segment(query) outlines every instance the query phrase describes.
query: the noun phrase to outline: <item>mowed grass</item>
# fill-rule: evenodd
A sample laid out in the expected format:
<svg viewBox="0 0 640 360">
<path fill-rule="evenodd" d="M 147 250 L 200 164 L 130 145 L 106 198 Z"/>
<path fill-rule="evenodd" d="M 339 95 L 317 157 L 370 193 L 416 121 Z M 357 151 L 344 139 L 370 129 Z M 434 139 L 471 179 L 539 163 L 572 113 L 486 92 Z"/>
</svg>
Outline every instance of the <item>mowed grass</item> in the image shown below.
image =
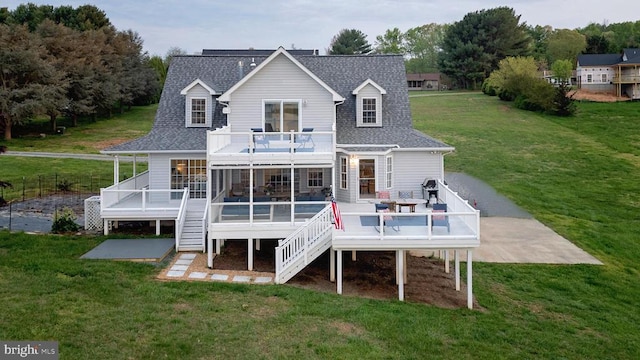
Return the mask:
<svg viewBox="0 0 640 360">
<path fill-rule="evenodd" d="M 446 156 L 447 171 L 463 171 L 485 180 L 561 234 L 604 262 L 604 266 L 580 265 L 474 264 L 474 293 L 482 308 L 477 310 L 447 310 L 410 302 L 382 301 L 313 292 L 286 286 L 255 286 L 192 282 L 163 282 L 154 279 L 160 268 L 149 265 L 118 262 L 78 260 L 79 256 L 100 242 L 104 238 L 24 235 L 0 232 L 0 338 L 14 340 L 59 340 L 62 358 L 206 359 L 210 358 L 443 359 L 549 358 L 636 359 L 640 347 L 638 302 L 640 291 L 638 264 L 640 223 L 637 218 L 640 170 L 635 159 L 633 134 L 640 133 L 632 120 L 638 104 L 625 105 L 616 113 L 626 130 L 612 121 L 607 105 L 580 104 L 580 113 L 576 118 L 558 119 L 512 109 L 508 104 L 480 94 L 411 98 L 415 127 L 456 147 L 456 152 Z M 601 122 L 610 122 L 603 131 Z"/>
<path fill-rule="evenodd" d="M 112 118 L 93 121 L 86 119 L 80 121 L 77 127 L 72 127 L 70 120 L 60 119 L 57 125 L 66 127 L 64 134 L 60 135 L 51 135 L 47 118 L 33 120 L 23 131 L 16 130 L 17 133 L 25 133 L 9 141 L 0 138 L 0 145 L 6 145 L 8 150 L 21 151 L 56 152 L 84 153 L 93 154 L 110 146 L 146 135 L 151 129 L 157 108 L 157 104 L 152 105 L 135 107 L 121 114 L 115 114 Z M 44 137 L 40 136 L 40 132 L 46 135 Z"/>
</svg>

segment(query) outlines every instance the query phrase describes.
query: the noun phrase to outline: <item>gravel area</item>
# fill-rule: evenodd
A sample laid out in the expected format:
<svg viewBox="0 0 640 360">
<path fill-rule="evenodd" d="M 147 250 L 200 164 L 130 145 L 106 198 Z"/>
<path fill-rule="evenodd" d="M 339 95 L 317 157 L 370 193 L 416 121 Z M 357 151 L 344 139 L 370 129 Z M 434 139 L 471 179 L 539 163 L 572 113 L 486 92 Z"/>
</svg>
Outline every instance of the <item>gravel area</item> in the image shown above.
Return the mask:
<svg viewBox="0 0 640 360">
<path fill-rule="evenodd" d="M 62 194 L 38 198 L 30 199 L 23 202 L 15 202 L 9 206 L 0 207 L 0 229 L 7 229 L 11 228 L 12 231 L 19 231 L 45 233 L 50 232 L 55 211 L 68 207 L 72 209 L 77 217 L 76 222 L 82 227 L 84 227 L 84 200 L 92 195 Z"/>
</svg>

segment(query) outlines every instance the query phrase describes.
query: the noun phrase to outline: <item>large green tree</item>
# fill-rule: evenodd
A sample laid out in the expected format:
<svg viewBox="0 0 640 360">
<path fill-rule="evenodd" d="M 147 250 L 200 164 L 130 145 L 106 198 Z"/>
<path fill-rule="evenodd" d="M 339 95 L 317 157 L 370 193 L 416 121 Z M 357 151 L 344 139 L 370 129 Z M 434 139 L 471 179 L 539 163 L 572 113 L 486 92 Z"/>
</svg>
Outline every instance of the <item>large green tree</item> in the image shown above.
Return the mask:
<svg viewBox="0 0 640 360">
<path fill-rule="evenodd" d="M 563 29 L 556 29 L 550 35 L 548 39 L 548 51 L 547 49 L 549 63 L 551 64 L 558 60 L 568 60 L 575 62 L 578 55 L 586 49 L 586 41 L 585 36 L 575 30 Z"/>
<path fill-rule="evenodd" d="M 62 81 L 62 77 L 60 73 L 51 62 L 47 60 L 49 56 L 39 37 L 29 31 L 26 25 L 8 25 L 0 24 L 0 117 L 2 121 L 1 125 L 4 129 L 4 138 L 9 141 L 12 137 L 12 127 L 23 123 L 35 114 L 45 111 L 45 105 L 48 97 L 54 92 L 61 91 L 59 87 Z"/>
<path fill-rule="evenodd" d="M 438 55 L 440 51 L 446 30 L 449 25 L 431 23 L 409 29 L 405 34 L 405 46 L 408 58 L 406 62 L 407 72 L 414 73 L 426 73 L 438 71 Z"/>
<path fill-rule="evenodd" d="M 459 87 L 468 88 L 476 88 L 491 72 L 497 68 L 500 61 L 508 56 L 518 56 L 527 55 L 530 51 L 530 39 L 526 32 L 526 24 L 520 22 L 520 15 L 516 15 L 512 8 L 504 7 L 496 8 L 469 13 L 460 21 L 455 23 L 447 29 L 442 45 L 442 50 L 439 56 L 438 62 L 440 70 L 451 78 Z"/>
<path fill-rule="evenodd" d="M 355 29 L 344 29 L 334 36 L 327 51 L 328 55 L 343 55 L 366 54 L 370 53 L 372 51 L 372 47 L 366 39 L 367 36 L 362 31 Z"/>
<path fill-rule="evenodd" d="M 404 35 L 398 27 L 391 29 L 387 29 L 384 35 L 378 35 L 376 38 L 376 52 L 382 54 L 405 54 L 406 51 L 404 47 Z"/>
</svg>

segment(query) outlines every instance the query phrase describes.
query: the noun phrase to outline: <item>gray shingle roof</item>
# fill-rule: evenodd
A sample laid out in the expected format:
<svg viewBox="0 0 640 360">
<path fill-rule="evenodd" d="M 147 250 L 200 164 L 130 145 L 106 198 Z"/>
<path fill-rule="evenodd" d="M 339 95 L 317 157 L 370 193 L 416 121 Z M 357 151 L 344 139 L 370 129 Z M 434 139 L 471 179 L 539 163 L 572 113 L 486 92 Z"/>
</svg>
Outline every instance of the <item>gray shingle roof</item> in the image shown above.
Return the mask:
<svg viewBox="0 0 640 360">
<path fill-rule="evenodd" d="M 621 55 L 617 54 L 579 54 L 578 57 L 578 62 L 580 66 L 584 66 L 613 65 L 618 63 L 622 61 Z"/>
<path fill-rule="evenodd" d="M 406 80 L 404 61 L 401 56 L 393 55 L 319 56 L 294 55 L 295 58 L 329 86 L 346 99 L 344 104 L 337 106 L 337 144 L 398 145 L 403 148 L 451 148 L 450 146 L 429 137 L 413 129 Z M 172 60 L 166 80 L 153 127 L 150 133 L 139 139 L 109 148 L 105 152 L 203 151 L 206 147 L 206 128 L 185 128 L 185 98 L 179 92 L 198 78 L 218 92 L 224 92 L 252 70 L 252 61 L 258 64 L 265 60 L 267 56 L 226 56 L 175 56 Z M 385 89 L 388 93 L 383 96 L 382 103 L 383 109 L 382 128 L 356 128 L 356 96 L 351 92 L 369 78 Z M 222 105 L 216 102 L 211 130 L 220 127 L 226 123 L 226 119 L 222 112 Z M 241 60 L 242 70 L 238 69 Z"/>
</svg>

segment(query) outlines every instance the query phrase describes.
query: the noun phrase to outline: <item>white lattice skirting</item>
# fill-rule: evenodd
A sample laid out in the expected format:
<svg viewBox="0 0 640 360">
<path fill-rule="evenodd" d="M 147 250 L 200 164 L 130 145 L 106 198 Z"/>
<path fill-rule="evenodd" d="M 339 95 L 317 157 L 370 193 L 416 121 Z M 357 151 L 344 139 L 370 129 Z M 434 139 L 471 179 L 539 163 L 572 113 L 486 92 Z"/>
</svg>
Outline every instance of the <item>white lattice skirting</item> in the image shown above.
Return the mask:
<svg viewBox="0 0 640 360">
<path fill-rule="evenodd" d="M 85 230 L 103 230 L 103 222 L 100 216 L 100 196 L 93 196 L 84 200 Z"/>
</svg>

